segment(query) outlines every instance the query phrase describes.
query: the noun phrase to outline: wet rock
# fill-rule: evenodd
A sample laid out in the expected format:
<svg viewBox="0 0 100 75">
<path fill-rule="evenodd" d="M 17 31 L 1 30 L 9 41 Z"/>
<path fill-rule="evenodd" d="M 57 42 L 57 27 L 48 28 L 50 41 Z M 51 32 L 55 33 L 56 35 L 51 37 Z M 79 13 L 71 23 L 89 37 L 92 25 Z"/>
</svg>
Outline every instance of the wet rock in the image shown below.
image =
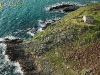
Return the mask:
<svg viewBox="0 0 100 75">
<path fill-rule="evenodd" d="M 53 23 L 46 23 L 44 27 L 42 27 L 42 30 L 45 30 L 48 26 L 52 24 Z"/>
<path fill-rule="evenodd" d="M 74 5 L 66 4 L 61 4 L 63 5 L 59 5 L 51 7 L 50 7 L 49 11 L 56 9 L 61 9 L 61 8 L 73 6 Z"/>
<path fill-rule="evenodd" d="M 7 44 L 7 48 L 6 53 L 11 61 L 15 61 L 19 62 L 19 63 L 21 66 L 23 70 L 25 75 L 40 75 L 41 69 L 39 65 L 37 59 L 36 61 L 36 57 L 29 52 L 27 52 L 23 49 L 22 45 L 23 47 L 23 42 L 22 44 L 23 40 L 19 39 L 13 39 L 11 40 L 7 38 L 6 40 L 5 38 L 5 43 Z"/>
<path fill-rule="evenodd" d="M 78 8 L 74 8 L 66 7 L 62 9 L 64 10 L 63 11 L 67 12 L 74 11 Z"/>
<path fill-rule="evenodd" d="M 24 41 L 21 39 L 13 39 L 11 40 L 7 38 L 5 39 L 5 43 L 12 43 L 13 44 L 22 43 Z"/>
<path fill-rule="evenodd" d="M 44 26 L 43 28 L 42 26 L 42 30 L 46 30 L 45 29 L 56 21 L 58 20 L 50 20 L 52 21 L 47 21 Z"/>
<path fill-rule="evenodd" d="M 68 12 L 73 11 L 79 8 L 79 6 L 77 6 L 74 4 L 61 4 L 59 5 L 53 6 L 49 8 L 49 11 L 55 10 L 56 8 L 56 10 L 61 9 L 65 12 Z"/>
</svg>

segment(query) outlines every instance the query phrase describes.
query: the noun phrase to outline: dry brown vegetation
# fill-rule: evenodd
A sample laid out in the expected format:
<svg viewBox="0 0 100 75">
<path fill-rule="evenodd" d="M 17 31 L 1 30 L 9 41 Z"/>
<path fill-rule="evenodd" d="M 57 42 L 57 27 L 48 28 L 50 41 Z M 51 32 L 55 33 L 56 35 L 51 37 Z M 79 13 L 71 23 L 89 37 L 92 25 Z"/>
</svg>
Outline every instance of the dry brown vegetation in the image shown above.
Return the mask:
<svg viewBox="0 0 100 75">
<path fill-rule="evenodd" d="M 95 74 L 100 75 L 100 43 L 95 43 L 95 44 L 88 46 L 84 51 L 80 52 L 76 50 L 72 50 L 72 49 L 68 51 L 69 50 L 65 51 L 67 50 L 64 51 L 63 49 L 62 54 L 62 59 L 63 57 L 66 63 L 67 65 L 67 63 L 70 64 L 70 68 L 74 70 L 78 70 L 79 72 L 83 70 L 84 69 L 86 69 L 86 73 L 90 73 L 88 75 L 92 74 L 90 75 L 97 75 Z"/>
</svg>

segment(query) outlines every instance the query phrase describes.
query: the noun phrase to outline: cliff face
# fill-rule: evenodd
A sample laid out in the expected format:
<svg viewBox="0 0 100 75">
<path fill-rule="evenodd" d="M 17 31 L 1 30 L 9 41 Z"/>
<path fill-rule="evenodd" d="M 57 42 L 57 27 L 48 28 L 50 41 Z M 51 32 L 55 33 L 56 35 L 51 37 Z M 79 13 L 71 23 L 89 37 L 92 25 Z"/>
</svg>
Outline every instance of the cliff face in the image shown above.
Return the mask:
<svg viewBox="0 0 100 75">
<path fill-rule="evenodd" d="M 19 44 L 11 45 L 13 44 L 8 44 L 7 55 L 8 53 L 11 57 L 10 59 L 15 61 L 19 61 L 23 68 L 26 72 L 26 75 L 35 75 L 35 72 L 38 72 L 38 74 L 42 75 L 100 75 L 100 8 L 100 3 L 94 3 L 96 4 L 91 4 L 81 7 L 75 11 L 70 13 L 62 18 L 61 20 L 57 21 L 48 27 L 48 28 L 41 32 L 35 35 L 34 38 L 31 38 L 23 41 L 21 48 L 20 49 Z M 94 18 L 94 23 L 91 24 L 85 23 L 82 21 L 82 17 L 85 15 L 93 16 Z M 38 70 L 41 68 L 33 61 L 36 60 L 39 64 L 40 65 L 42 70 Z M 16 49 L 14 54 L 11 53 L 10 50 L 12 51 L 13 50 L 12 46 Z M 18 57 L 16 56 L 20 54 L 21 52 L 22 54 L 22 56 Z M 17 51 L 16 47 L 19 48 L 18 51 Z M 32 63 L 29 65 L 27 64 Z M 33 67 L 37 66 L 36 67 L 36 68 Z M 42 72 L 42 74 L 39 73 Z M 32 56 L 37 56 L 35 57 Z M 31 71 L 29 70 L 32 69 Z M 17 52 L 17 55 L 16 54 Z M 15 58 L 16 57 L 18 58 Z"/>
</svg>

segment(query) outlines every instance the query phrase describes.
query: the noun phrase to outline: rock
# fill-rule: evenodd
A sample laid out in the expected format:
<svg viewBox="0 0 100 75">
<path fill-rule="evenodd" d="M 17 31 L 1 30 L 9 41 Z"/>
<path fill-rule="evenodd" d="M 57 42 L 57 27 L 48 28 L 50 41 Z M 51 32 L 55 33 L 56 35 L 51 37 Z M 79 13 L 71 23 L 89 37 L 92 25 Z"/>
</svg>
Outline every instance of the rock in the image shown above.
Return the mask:
<svg viewBox="0 0 100 75">
<path fill-rule="evenodd" d="M 74 11 L 77 9 L 75 8 L 66 7 L 62 9 L 64 10 L 63 11 L 67 12 Z"/>
<path fill-rule="evenodd" d="M 73 11 L 79 8 L 79 6 L 77 6 L 74 4 L 58 4 L 60 5 L 53 6 L 49 8 L 49 11 L 51 11 L 55 9 L 57 9 L 55 10 L 61 9 L 65 12 L 68 12 Z"/>
<path fill-rule="evenodd" d="M 74 5 L 66 4 L 60 4 L 62 5 L 58 5 L 56 6 L 50 7 L 49 11 L 56 9 L 61 9 L 61 8 L 73 6 Z"/>
<path fill-rule="evenodd" d="M 44 30 L 49 26 L 52 24 L 52 26 L 54 22 L 60 19 L 55 19 L 57 20 L 49 20 L 45 21 L 44 26 L 43 28 L 42 26 L 42 30 Z"/>
<path fill-rule="evenodd" d="M 21 39 L 13 39 L 11 40 L 7 38 L 5 39 L 5 43 L 11 43 L 9 44 L 13 43 L 12 44 L 22 43 L 24 41 Z"/>
<path fill-rule="evenodd" d="M 37 60 L 36 61 L 36 57 L 29 52 L 26 52 L 23 48 L 23 42 L 22 44 L 23 40 L 19 39 L 13 39 L 11 40 L 7 38 L 6 40 L 5 38 L 5 43 L 7 44 L 7 48 L 6 53 L 11 61 L 15 61 L 19 62 L 19 63 L 21 66 L 23 70 L 25 75 L 40 75 L 41 69 Z"/>
<path fill-rule="evenodd" d="M 42 27 L 42 30 L 45 30 L 48 26 L 52 24 L 53 23 L 46 23 L 44 27 Z"/>
</svg>

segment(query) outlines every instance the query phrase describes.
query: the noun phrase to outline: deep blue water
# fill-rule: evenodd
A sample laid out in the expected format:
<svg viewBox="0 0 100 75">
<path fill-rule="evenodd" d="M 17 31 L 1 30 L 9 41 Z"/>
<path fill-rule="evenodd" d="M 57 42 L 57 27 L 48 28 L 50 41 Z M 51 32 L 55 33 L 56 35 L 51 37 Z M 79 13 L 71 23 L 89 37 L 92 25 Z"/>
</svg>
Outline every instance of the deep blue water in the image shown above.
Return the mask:
<svg viewBox="0 0 100 75">
<path fill-rule="evenodd" d="M 63 17 L 63 16 L 68 13 L 64 13 L 56 11 L 52 11 L 50 12 L 45 9 L 45 8 L 55 4 L 56 3 L 65 2 L 74 3 L 78 5 L 83 5 L 88 3 L 99 2 L 100 0 L 91 0 L 93 1 L 89 0 L 0 0 L 1 5 L 2 3 L 2 8 L 0 8 L 0 38 L 6 37 L 11 36 L 23 38 L 28 38 L 33 36 L 36 31 L 39 31 L 40 26 L 41 28 L 41 23 L 40 25 L 39 21 L 44 21 L 51 20 Z M 4 44 L 0 44 L 0 75 L 23 75 L 20 69 L 21 69 L 19 64 L 16 62 L 11 62 L 5 54 L 6 46 Z M 16 4 L 13 4 L 17 2 L 19 2 L 19 4 L 15 5 Z M 12 37 L 8 37 L 10 38 Z"/>
</svg>

